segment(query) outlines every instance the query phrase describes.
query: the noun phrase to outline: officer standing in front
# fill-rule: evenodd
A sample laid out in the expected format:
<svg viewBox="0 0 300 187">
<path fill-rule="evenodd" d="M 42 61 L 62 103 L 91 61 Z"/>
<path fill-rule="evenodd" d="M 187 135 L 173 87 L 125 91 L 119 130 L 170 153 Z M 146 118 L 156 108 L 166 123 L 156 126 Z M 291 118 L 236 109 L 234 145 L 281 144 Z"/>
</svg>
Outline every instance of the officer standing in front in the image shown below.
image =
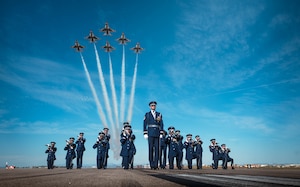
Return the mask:
<svg viewBox="0 0 300 187">
<path fill-rule="evenodd" d="M 55 146 L 56 143 L 54 142 L 50 142 L 52 143 L 45 145 L 49 147 L 48 148 L 45 152 L 46 153 L 48 153 L 47 159 L 47 163 L 48 169 L 53 169 L 54 167 L 54 160 L 56 160 L 55 151 L 56 153 L 57 148 Z"/>
<path fill-rule="evenodd" d="M 83 154 L 85 150 L 85 146 L 84 144 L 86 141 L 87 140 L 83 137 L 84 133 L 82 132 L 80 132 L 78 136 L 78 138 L 76 142 L 75 142 L 77 146 L 76 148 L 77 156 L 77 169 L 81 169 L 82 165 Z"/>
<path fill-rule="evenodd" d="M 161 113 L 156 111 L 156 107 L 157 103 L 156 101 L 151 101 L 149 104 L 150 107 L 150 111 L 145 114 L 143 126 L 144 132 L 144 136 L 147 140 L 148 138 L 149 158 L 149 162 L 151 169 L 158 169 L 159 152 L 159 148 L 160 134 L 163 134 L 163 122 L 162 115 Z"/>
</svg>

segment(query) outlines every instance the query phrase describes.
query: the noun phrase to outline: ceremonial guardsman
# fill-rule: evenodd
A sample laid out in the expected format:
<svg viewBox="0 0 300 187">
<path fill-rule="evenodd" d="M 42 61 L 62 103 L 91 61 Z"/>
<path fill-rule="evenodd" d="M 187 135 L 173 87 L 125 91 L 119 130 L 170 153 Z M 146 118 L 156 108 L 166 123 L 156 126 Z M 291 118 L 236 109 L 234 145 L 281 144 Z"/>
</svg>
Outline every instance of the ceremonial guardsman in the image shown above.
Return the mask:
<svg viewBox="0 0 300 187">
<path fill-rule="evenodd" d="M 131 138 L 132 134 L 131 127 L 130 125 L 125 125 L 124 128 L 123 133 L 121 135 L 120 139 L 121 145 L 121 149 L 120 156 L 122 156 L 122 165 L 125 170 L 129 169 L 129 165 L 130 159 L 129 161 L 130 152 L 133 148 L 133 141 L 131 141 L 132 137 Z"/>
<path fill-rule="evenodd" d="M 166 139 L 166 135 L 167 133 L 164 129 L 163 134 L 160 135 L 160 155 L 159 153 L 160 157 L 159 159 L 160 161 L 160 167 L 161 169 L 165 169 L 166 165 L 167 148 Z"/>
<path fill-rule="evenodd" d="M 48 147 L 46 151 L 44 152 L 47 153 L 48 153 L 47 162 L 48 169 L 53 169 L 54 167 L 54 160 L 56 160 L 55 151 L 56 153 L 57 149 L 55 146 L 56 142 L 50 142 L 52 143 L 45 145 Z"/>
<path fill-rule="evenodd" d="M 192 161 L 195 157 L 194 148 L 194 140 L 192 138 L 192 134 L 187 134 L 186 137 L 186 141 L 185 139 L 184 145 L 183 145 L 186 150 L 186 158 L 188 165 L 188 169 L 192 169 Z"/>
<path fill-rule="evenodd" d="M 107 161 L 109 157 L 109 156 L 108 152 L 109 154 L 110 145 L 109 141 L 110 139 L 109 128 L 105 127 L 104 129 L 103 127 L 103 133 L 105 134 L 105 138 L 107 142 L 106 149 L 107 147 L 106 155 L 104 161 L 104 169 L 108 168 L 107 167 Z"/>
<path fill-rule="evenodd" d="M 69 140 L 66 140 L 66 145 L 64 149 L 65 150 L 67 151 L 66 158 L 65 157 L 66 161 L 66 168 L 69 169 L 73 169 L 73 165 L 72 160 L 76 158 L 75 147 L 76 149 L 76 144 L 74 144 L 75 137 L 74 139 L 74 137 L 70 137 Z"/>
<path fill-rule="evenodd" d="M 182 140 L 183 142 L 183 137 L 180 133 L 180 130 L 177 129 L 175 132 L 176 137 L 178 142 L 179 148 L 179 152 L 178 161 L 179 163 L 177 165 L 178 168 L 179 164 L 182 169 L 183 163 L 182 165 L 183 157 L 183 151 L 184 147 L 183 144 Z"/>
<path fill-rule="evenodd" d="M 99 132 L 96 143 L 93 146 L 94 149 L 98 148 L 97 149 L 97 158 L 96 156 L 97 169 L 101 169 L 104 168 L 105 156 L 106 158 L 107 152 L 107 145 L 108 141 L 106 140 L 104 132 Z"/>
<path fill-rule="evenodd" d="M 178 142 L 177 138 L 175 134 L 175 128 L 172 126 L 171 125 L 168 129 L 169 133 L 166 138 L 166 143 L 168 146 L 168 153 L 169 165 L 169 169 L 174 169 L 174 158 L 176 158 L 177 168 L 180 169 L 181 169 L 181 165 L 177 165 L 179 164 L 179 154 L 180 154 Z"/>
<path fill-rule="evenodd" d="M 203 141 L 201 140 L 199 135 L 196 135 L 195 138 L 195 149 L 197 164 L 197 169 L 202 169 L 202 157 L 203 149 L 202 147 Z"/>
<path fill-rule="evenodd" d="M 81 169 L 82 167 L 83 154 L 85 150 L 85 145 L 84 145 L 86 141 L 87 140 L 83 137 L 84 135 L 83 131 L 82 133 L 81 131 L 78 136 L 78 138 L 75 143 L 77 146 L 76 145 L 77 159 L 77 169 Z"/>
<path fill-rule="evenodd" d="M 151 169 L 158 169 L 159 151 L 159 144 L 160 136 L 163 132 L 163 122 L 162 115 L 161 113 L 156 111 L 156 107 L 157 103 L 156 101 L 152 101 L 149 103 L 150 109 L 150 111 L 145 114 L 143 126 L 144 133 L 144 137 L 149 140 L 148 141 L 149 155 L 149 162 Z"/>
<path fill-rule="evenodd" d="M 218 169 L 218 164 L 220 157 L 219 153 L 220 154 L 219 150 L 220 152 L 220 147 L 218 145 L 216 141 L 216 139 L 211 139 L 210 142 L 211 140 L 211 144 L 209 146 L 210 152 L 212 152 L 212 160 L 215 162 L 212 164 L 212 168 L 214 169 Z"/>
<path fill-rule="evenodd" d="M 234 169 L 234 165 L 233 167 L 234 162 L 233 157 L 232 159 L 229 155 L 230 150 L 231 151 L 230 149 L 226 147 L 226 144 L 222 144 L 221 146 L 222 158 L 223 162 L 222 167 L 223 169 L 227 169 L 227 163 L 230 162 L 231 162 L 231 168 Z"/>
</svg>

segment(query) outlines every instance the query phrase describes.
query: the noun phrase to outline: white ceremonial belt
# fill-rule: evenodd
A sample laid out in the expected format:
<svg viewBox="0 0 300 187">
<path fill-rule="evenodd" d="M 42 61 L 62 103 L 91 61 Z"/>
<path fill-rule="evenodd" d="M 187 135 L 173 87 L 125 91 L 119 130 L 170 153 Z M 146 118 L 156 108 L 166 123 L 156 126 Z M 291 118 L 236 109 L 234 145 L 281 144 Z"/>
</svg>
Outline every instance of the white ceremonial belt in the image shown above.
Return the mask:
<svg viewBox="0 0 300 187">
<path fill-rule="evenodd" d="M 159 125 L 151 124 L 152 125 L 148 125 L 148 127 L 161 127 Z"/>
</svg>

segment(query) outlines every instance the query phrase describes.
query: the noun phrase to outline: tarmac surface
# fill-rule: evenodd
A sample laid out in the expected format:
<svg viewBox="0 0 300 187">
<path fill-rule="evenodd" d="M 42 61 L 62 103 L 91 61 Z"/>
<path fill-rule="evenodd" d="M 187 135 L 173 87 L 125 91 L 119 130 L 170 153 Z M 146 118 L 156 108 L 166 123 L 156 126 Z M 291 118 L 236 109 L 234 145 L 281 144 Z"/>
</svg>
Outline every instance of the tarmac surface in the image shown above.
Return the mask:
<svg viewBox="0 0 300 187">
<path fill-rule="evenodd" d="M 240 168 L 224 170 L 220 169 L 214 170 L 210 168 L 206 168 L 201 170 L 192 169 L 192 170 L 185 169 L 181 170 L 176 169 L 172 170 L 167 169 L 163 170 L 137 169 L 129 170 L 124 170 L 120 168 L 112 169 L 110 168 L 101 170 L 89 168 L 68 170 L 64 168 L 57 168 L 50 170 L 43 168 L 23 169 L 17 168 L 13 170 L 0 169 L 0 187 L 27 186 L 35 187 L 36 186 L 40 187 L 69 186 L 107 186 L 111 187 L 124 186 L 124 187 L 159 186 L 167 187 L 192 186 L 247 186 L 300 186 L 300 169 L 298 168 L 292 169 L 278 168 L 251 168 L 253 169 Z"/>
</svg>

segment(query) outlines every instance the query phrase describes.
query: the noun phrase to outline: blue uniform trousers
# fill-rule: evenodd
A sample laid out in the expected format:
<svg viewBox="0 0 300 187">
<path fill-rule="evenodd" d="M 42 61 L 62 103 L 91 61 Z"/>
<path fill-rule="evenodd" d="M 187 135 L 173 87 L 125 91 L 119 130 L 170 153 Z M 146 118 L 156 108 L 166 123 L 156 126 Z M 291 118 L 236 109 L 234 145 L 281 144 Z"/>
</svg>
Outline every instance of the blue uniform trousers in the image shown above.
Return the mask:
<svg viewBox="0 0 300 187">
<path fill-rule="evenodd" d="M 85 151 L 81 150 L 79 151 L 77 151 L 77 168 L 81 168 L 82 167 L 82 163 L 83 153 Z"/>
<path fill-rule="evenodd" d="M 158 168 L 159 152 L 159 143 L 160 139 L 159 137 L 155 137 L 149 136 L 148 139 L 149 155 L 149 159 L 150 167 L 153 168 Z"/>
</svg>

